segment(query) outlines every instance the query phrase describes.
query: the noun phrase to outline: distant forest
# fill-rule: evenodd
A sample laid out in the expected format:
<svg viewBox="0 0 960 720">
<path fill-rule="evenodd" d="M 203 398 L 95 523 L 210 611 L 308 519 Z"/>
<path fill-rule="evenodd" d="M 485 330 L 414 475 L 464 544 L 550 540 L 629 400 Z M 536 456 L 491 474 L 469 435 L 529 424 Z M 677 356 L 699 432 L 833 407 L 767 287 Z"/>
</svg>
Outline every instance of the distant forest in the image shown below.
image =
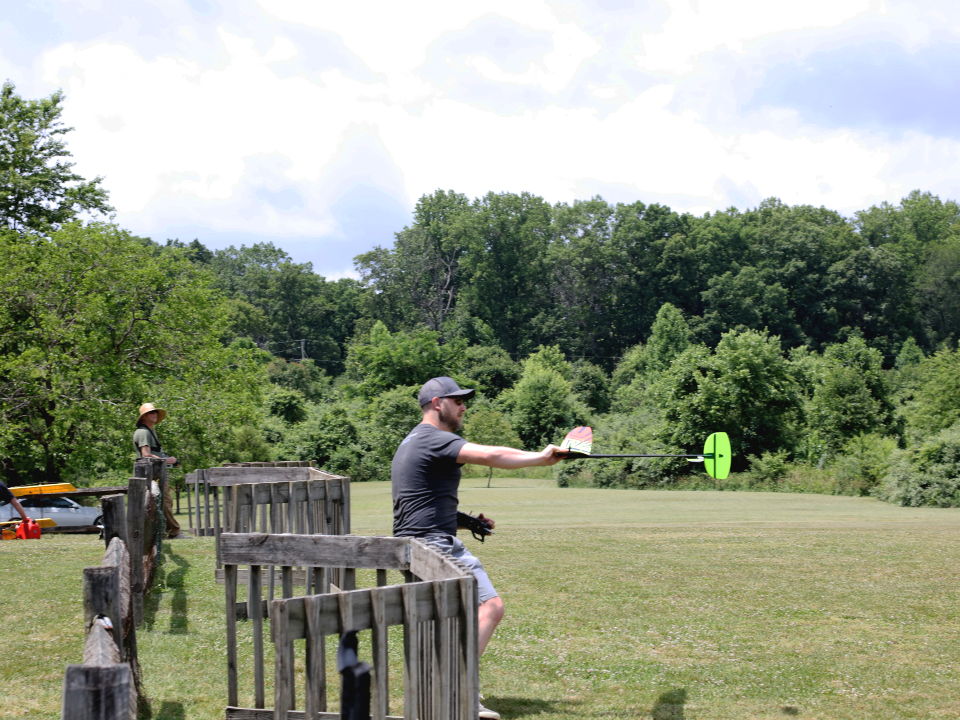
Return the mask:
<svg viewBox="0 0 960 720">
<path fill-rule="evenodd" d="M 111 482 L 128 470 L 133 411 L 144 400 L 165 406 L 170 414 L 159 431 L 188 469 L 231 460 L 303 459 L 358 480 L 386 479 L 395 445 L 418 419 L 415 389 L 432 375 L 447 374 L 481 391 L 467 415 L 466 436 L 474 441 L 535 447 L 560 440 L 574 424 L 592 424 L 603 451 L 685 452 L 695 448 L 711 430 L 727 430 L 737 453 L 734 476 L 721 484 L 672 459 L 603 464 L 567 463 L 555 474 L 559 484 L 628 487 L 713 487 L 870 494 L 904 504 L 960 505 L 960 206 L 921 190 L 845 217 L 836 211 L 769 200 L 750 210 L 727 209 L 698 216 L 640 202 L 611 204 L 599 197 L 554 205 L 533 194 L 494 193 L 472 199 L 451 190 L 424 195 L 394 240 L 355 258 L 359 279 L 326 280 L 270 243 L 211 250 L 199 239 L 158 241 L 134 236 L 108 221 L 111 209 L 100 179 L 89 181 L 73 173 L 60 116 L 62 96 L 26 101 L 6 82 L 0 96 L 0 240 L 5 261 L 0 302 L 0 473 L 10 483 L 62 478 L 84 483 Z"/>
</svg>

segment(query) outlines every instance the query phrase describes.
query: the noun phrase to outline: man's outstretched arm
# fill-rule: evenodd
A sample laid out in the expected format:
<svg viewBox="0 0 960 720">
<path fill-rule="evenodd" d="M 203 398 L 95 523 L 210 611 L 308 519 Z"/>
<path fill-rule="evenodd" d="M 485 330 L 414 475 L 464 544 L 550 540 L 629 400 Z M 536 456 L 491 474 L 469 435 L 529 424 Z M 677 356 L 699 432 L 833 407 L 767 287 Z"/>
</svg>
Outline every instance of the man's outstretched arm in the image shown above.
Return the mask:
<svg viewBox="0 0 960 720">
<path fill-rule="evenodd" d="M 560 449 L 556 446 L 549 445 L 541 451 L 537 452 L 526 451 L 508 447 L 483 445 L 467 442 L 460 450 L 456 462 L 463 464 L 473 464 L 502 469 L 512 469 L 537 466 L 546 466 L 553 465 L 562 458 L 556 454 Z"/>
</svg>

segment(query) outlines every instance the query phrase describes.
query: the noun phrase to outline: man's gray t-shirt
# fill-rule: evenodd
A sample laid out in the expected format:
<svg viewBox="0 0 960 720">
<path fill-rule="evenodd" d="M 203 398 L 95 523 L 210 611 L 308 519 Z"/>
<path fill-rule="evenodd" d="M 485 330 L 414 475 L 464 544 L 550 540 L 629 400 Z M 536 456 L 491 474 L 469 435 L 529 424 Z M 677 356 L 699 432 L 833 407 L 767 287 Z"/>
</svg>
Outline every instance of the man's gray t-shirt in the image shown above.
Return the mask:
<svg viewBox="0 0 960 720">
<path fill-rule="evenodd" d="M 442 430 L 426 422 L 415 427 L 400 444 L 393 458 L 391 471 L 394 514 L 394 535 L 420 537 L 434 533 L 456 535 L 457 525 L 458 488 L 461 475 L 461 465 L 455 461 L 466 440 L 458 435 Z"/>
</svg>

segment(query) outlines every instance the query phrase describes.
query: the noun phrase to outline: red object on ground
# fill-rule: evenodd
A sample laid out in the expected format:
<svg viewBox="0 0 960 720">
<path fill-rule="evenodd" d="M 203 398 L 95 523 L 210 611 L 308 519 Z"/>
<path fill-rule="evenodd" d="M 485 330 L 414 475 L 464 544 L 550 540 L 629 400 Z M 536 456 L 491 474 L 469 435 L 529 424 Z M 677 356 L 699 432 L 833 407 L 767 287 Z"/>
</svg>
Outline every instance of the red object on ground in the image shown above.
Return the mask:
<svg viewBox="0 0 960 720">
<path fill-rule="evenodd" d="M 41 527 L 32 519 L 28 518 L 27 520 L 21 522 L 16 531 L 16 535 L 17 539 L 39 539 L 41 536 Z"/>
</svg>

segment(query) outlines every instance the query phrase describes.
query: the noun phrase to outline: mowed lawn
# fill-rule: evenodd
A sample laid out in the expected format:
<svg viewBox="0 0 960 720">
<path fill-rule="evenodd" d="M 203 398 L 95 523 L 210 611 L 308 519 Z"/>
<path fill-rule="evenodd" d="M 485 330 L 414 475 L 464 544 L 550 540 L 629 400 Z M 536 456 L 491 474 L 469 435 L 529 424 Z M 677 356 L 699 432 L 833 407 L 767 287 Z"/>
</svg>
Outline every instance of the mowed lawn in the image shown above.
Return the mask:
<svg viewBox="0 0 960 720">
<path fill-rule="evenodd" d="M 485 478 L 464 480 L 461 509 L 493 515 L 498 532 L 482 546 L 467 535 L 464 539 L 484 561 L 507 605 L 507 615 L 480 666 L 486 704 L 510 719 L 641 718 L 668 720 L 771 718 L 888 719 L 960 718 L 960 510 L 899 508 L 869 499 L 790 494 L 559 489 L 546 480 L 494 479 L 490 489 Z M 81 567 L 98 563 L 102 547 L 93 535 L 0 543 L 0 585 L 3 589 L 3 608 L 0 718 L 58 718 L 63 669 L 82 656 Z M 222 717 L 226 698 L 222 588 L 213 581 L 213 540 L 196 538 L 168 543 L 159 587 L 148 602 L 148 624 L 137 634 L 151 717 L 172 720 Z M 388 534 L 390 526 L 390 488 L 384 483 L 353 485 L 353 530 L 359 534 Z"/>
</svg>

